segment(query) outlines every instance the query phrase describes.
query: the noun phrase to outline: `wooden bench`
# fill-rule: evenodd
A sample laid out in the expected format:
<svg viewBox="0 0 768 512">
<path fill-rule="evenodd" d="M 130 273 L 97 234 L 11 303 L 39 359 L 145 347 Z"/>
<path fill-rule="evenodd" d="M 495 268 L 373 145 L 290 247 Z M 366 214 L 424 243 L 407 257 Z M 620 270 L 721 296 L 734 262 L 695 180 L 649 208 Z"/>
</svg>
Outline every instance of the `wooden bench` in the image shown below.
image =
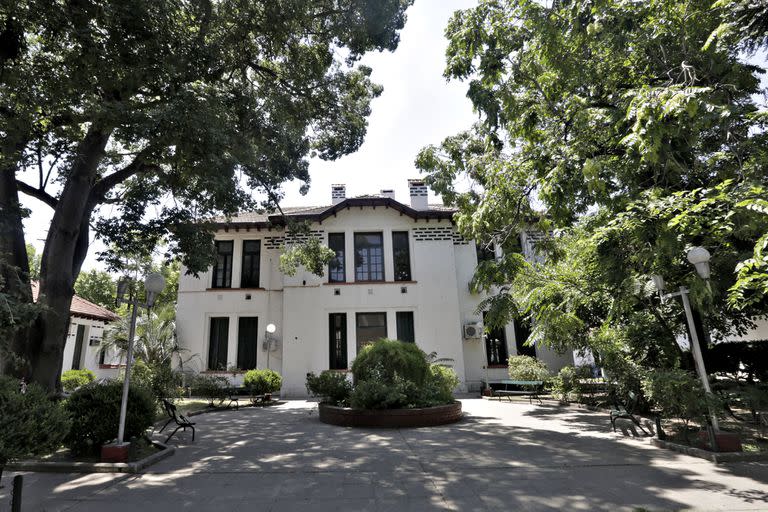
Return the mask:
<svg viewBox="0 0 768 512">
<path fill-rule="evenodd" d="M 190 421 L 182 414 L 178 412 L 176 406 L 163 398 L 163 408 L 170 418 L 163 427 L 162 427 L 158 433 L 160 433 L 173 422 L 177 425 L 176 429 L 166 438 L 165 443 L 166 445 L 171 437 L 180 429 L 186 432 L 186 428 L 191 428 L 192 432 L 192 442 L 195 438 L 195 423 Z"/>
<path fill-rule="evenodd" d="M 540 403 L 543 403 L 540 398 L 540 393 L 543 389 L 544 381 L 510 380 L 500 380 L 498 381 L 489 381 L 488 384 L 504 385 L 504 389 L 493 389 L 493 395 L 501 397 L 506 396 L 510 402 L 513 396 L 528 396 L 530 404 L 534 398 Z"/>
</svg>

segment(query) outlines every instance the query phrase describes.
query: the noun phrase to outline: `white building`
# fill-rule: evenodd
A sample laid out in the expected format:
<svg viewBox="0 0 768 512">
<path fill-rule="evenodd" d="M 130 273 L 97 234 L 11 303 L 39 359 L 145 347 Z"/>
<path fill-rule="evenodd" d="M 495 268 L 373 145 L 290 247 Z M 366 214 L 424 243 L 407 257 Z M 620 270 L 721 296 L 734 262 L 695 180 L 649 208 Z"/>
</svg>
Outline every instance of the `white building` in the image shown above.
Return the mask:
<svg viewBox="0 0 768 512">
<path fill-rule="evenodd" d="M 522 347 L 528 332 L 523 326 L 512 324 L 482 339 L 482 316 L 475 313 L 483 296 L 469 292 L 469 285 L 479 258 L 490 256 L 459 235 L 452 222 L 453 209 L 427 204 L 427 188 L 422 180 L 409 180 L 410 204 L 397 202 L 392 191 L 383 190 L 380 195 L 346 199 L 344 185 L 333 185 L 331 206 L 283 209 L 287 217 L 310 223 L 310 233 L 297 238 L 286 234 L 283 216 L 246 213 L 218 224 L 215 238 L 219 261 L 212 269 L 196 278 L 182 271 L 178 291 L 177 328 L 180 345 L 198 356 L 198 370 L 233 375 L 232 369 L 273 368 L 284 376 L 282 396 L 306 396 L 305 374 L 331 369 L 347 370 L 362 344 L 384 337 L 414 342 L 425 352 L 452 359 L 463 390 L 478 390 L 487 373 L 489 380 L 507 379 L 506 356 L 533 352 L 554 371 L 573 362 L 571 355 L 559 355 L 543 348 Z M 310 236 L 317 237 L 338 255 L 322 277 L 300 269 L 294 277 L 281 274 L 278 267 L 281 247 Z M 523 234 L 523 246 L 530 250 L 533 242 Z M 265 332 L 268 324 L 277 327 L 273 335 Z"/>
<path fill-rule="evenodd" d="M 119 316 L 105 308 L 74 295 L 70 308 L 70 315 L 68 332 L 65 344 L 62 365 L 62 372 L 72 369 L 87 369 L 93 371 L 97 378 L 116 378 L 120 367 L 119 357 L 102 350 L 102 342 L 106 326 L 112 322 L 119 320 Z M 38 291 L 38 283 L 32 282 L 33 300 L 37 301 Z"/>
</svg>

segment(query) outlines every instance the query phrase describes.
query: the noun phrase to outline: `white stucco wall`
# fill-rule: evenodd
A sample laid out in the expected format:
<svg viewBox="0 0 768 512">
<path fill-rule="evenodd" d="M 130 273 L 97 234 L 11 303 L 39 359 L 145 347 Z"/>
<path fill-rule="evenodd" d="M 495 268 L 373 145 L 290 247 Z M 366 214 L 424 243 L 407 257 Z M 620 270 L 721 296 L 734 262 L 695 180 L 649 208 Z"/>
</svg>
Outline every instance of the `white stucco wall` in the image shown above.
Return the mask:
<svg viewBox="0 0 768 512">
<path fill-rule="evenodd" d="M 62 363 L 62 372 L 72 369 L 75 365 L 74 357 L 78 326 L 84 326 L 84 334 L 80 360 L 80 369 L 90 369 L 95 374 L 97 379 L 102 378 L 117 378 L 118 368 L 103 368 L 99 363 L 99 355 L 105 331 L 109 328 L 109 324 L 102 321 L 75 316 L 71 316 L 70 320 L 69 331 L 66 339 Z M 115 355 L 107 353 L 104 361 L 105 365 L 116 365 L 120 362 Z"/>
<path fill-rule="evenodd" d="M 436 352 L 439 358 L 450 358 L 461 381 L 460 390 L 477 389 L 486 375 L 484 342 L 480 340 L 463 340 L 462 325 L 481 321 L 482 317 L 475 312 L 483 296 L 470 294 L 468 285 L 477 264 L 474 243 L 461 240 L 449 220 L 416 220 L 391 208 L 353 207 L 312 225 L 311 229 L 327 244 L 328 233 L 345 233 L 345 250 L 346 283 L 328 283 L 327 277 L 318 277 L 301 269 L 293 278 L 279 273 L 279 243 L 267 239 L 284 236 L 281 230 L 231 229 L 217 233 L 217 240 L 234 240 L 232 289 L 211 289 L 212 272 L 201 273 L 198 279 L 187 275 L 183 268 L 179 286 L 177 313 L 177 327 L 180 343 L 190 355 L 197 354 L 197 371 L 206 371 L 211 317 L 225 316 L 229 318 L 227 366 L 237 362 L 237 329 L 239 316 L 258 316 L 258 336 L 257 367 L 280 370 L 284 380 L 282 395 L 287 396 L 306 396 L 305 373 L 325 371 L 329 366 L 329 313 L 347 313 L 347 358 L 350 366 L 356 355 L 356 312 L 381 312 L 386 314 L 388 338 L 396 338 L 396 312 L 413 311 L 416 344 L 427 353 Z M 382 232 L 385 282 L 355 283 L 354 236 L 356 232 Z M 260 289 L 239 289 L 242 240 L 261 239 Z M 409 231 L 412 282 L 395 282 L 392 245 L 392 231 Z M 277 351 L 267 353 L 262 347 L 268 322 L 276 325 Z M 511 325 L 506 329 L 508 354 L 515 355 L 514 329 Z M 493 380 L 507 378 L 506 368 L 488 369 L 488 377 Z M 558 359 L 544 352 L 549 366 L 573 363 L 565 358 Z"/>
</svg>

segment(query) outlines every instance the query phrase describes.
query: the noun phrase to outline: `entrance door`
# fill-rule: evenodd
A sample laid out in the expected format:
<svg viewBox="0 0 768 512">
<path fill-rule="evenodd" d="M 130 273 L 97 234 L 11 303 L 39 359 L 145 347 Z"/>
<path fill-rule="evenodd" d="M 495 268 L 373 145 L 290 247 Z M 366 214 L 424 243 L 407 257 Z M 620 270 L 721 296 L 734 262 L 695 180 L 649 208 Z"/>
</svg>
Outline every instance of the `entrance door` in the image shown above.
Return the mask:
<svg viewBox="0 0 768 512">
<path fill-rule="evenodd" d="M 77 370 L 81 369 L 81 364 L 83 344 L 84 340 L 85 329 L 85 325 L 79 324 L 78 323 L 77 328 L 75 344 L 73 359 L 71 368 Z"/>
</svg>

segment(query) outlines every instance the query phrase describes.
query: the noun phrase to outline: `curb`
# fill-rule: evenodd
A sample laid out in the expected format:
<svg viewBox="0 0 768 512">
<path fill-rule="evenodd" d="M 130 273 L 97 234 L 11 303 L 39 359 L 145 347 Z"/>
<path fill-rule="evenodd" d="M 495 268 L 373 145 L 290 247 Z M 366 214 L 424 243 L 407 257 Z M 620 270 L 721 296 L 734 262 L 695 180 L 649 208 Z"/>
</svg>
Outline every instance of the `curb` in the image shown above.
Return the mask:
<svg viewBox="0 0 768 512">
<path fill-rule="evenodd" d="M 50 462 L 29 460 L 9 463 L 5 466 L 5 470 L 39 472 L 72 473 L 139 473 L 144 469 L 172 455 L 176 448 L 153 440 L 153 445 L 161 449 L 158 452 L 137 461 L 125 463 L 87 462 Z"/>
<path fill-rule="evenodd" d="M 698 448 L 653 438 L 649 442 L 654 446 L 667 449 L 688 455 L 704 459 L 709 460 L 715 463 L 734 462 L 768 461 L 768 452 L 757 453 L 733 452 L 713 452 Z"/>
</svg>

